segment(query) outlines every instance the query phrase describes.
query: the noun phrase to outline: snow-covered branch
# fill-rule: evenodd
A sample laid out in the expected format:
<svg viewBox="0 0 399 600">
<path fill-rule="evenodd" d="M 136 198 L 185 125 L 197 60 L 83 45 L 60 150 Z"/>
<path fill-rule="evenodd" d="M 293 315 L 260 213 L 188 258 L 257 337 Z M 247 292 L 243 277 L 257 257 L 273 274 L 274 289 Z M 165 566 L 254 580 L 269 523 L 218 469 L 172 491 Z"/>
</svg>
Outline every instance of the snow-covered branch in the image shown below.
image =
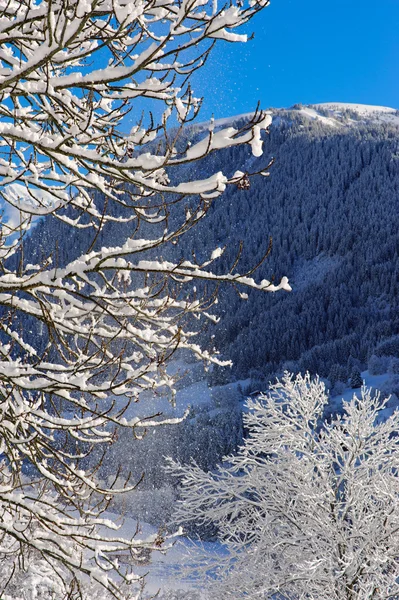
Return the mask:
<svg viewBox="0 0 399 600">
<path fill-rule="evenodd" d="M 262 133 L 270 126 L 270 116 L 259 111 L 242 128 L 198 129 L 190 146 L 184 126 L 197 116 L 201 103 L 190 87 L 190 75 L 204 64 L 216 40 L 241 43 L 247 38 L 236 30 L 269 2 L 264 0 L 223 5 L 214 0 L 7 0 L 0 3 L 0 202 L 3 212 L 0 236 L 0 493 L 0 564 L 0 590 L 17 577 L 24 564 L 46 576 L 50 567 L 58 587 L 52 588 L 57 597 L 84 598 L 85 575 L 121 600 L 141 588 L 141 578 L 133 574 L 135 565 L 153 549 L 163 550 L 168 545 L 168 535 L 140 540 L 138 535 L 118 538 L 112 523 L 101 518 L 113 495 L 132 489 L 136 483 L 127 481 L 123 489 L 102 489 L 86 460 L 94 448 L 106 450 L 123 427 L 139 437 L 146 428 L 177 421 L 157 415 L 132 416 L 128 408 L 146 394 L 168 394 L 173 403 L 175 379 L 167 370 L 167 363 L 179 347 L 207 363 L 227 364 L 197 344 L 190 317 L 213 320 L 212 307 L 220 284 L 263 291 L 290 290 L 286 277 L 279 283 L 254 280 L 252 271 L 240 272 L 237 261 L 224 273 L 213 264 L 224 252 L 218 247 L 207 260 L 173 258 L 173 253 L 161 254 L 204 218 L 212 202 L 230 185 L 247 186 L 247 174 L 215 171 L 194 182 L 189 164 L 223 148 L 247 144 L 256 158 L 262 154 Z M 45 219 L 54 226 L 54 242 L 33 251 L 37 222 Z M 123 239 L 109 241 L 108 227 L 124 226 Z M 137 118 L 137 108 L 150 107 L 152 112 Z M 74 239 L 65 235 L 66 229 L 79 232 Z M 22 473 L 27 468 L 33 478 L 26 481 Z M 212 288 L 206 295 L 204 282 Z"/>
<path fill-rule="evenodd" d="M 196 144 L 184 156 L 176 157 L 175 137 L 158 150 L 153 142 L 166 128 L 173 113 L 183 126 L 198 113 L 200 103 L 187 85 L 188 75 L 203 64 L 211 47 L 207 41 L 217 38 L 236 40 L 232 31 L 252 17 L 265 3 L 217 8 L 217 3 L 194 0 L 177 3 L 172 0 L 160 3 L 155 0 L 132 2 L 117 2 L 93 0 L 43 1 L 39 3 L 14 1 L 6 4 L 1 14 L 0 37 L 0 192 L 4 201 L 29 215 L 55 213 L 68 204 L 79 210 L 83 205 L 96 221 L 103 213 L 97 209 L 89 190 L 97 189 L 115 202 L 122 202 L 128 183 L 132 188 L 130 204 L 156 193 L 213 194 L 222 192 L 227 178 L 217 175 L 195 185 L 183 181 L 176 186 L 170 185 L 163 169 L 192 160 L 214 149 L 245 143 L 251 143 L 255 154 L 259 155 L 261 145 L 259 133 L 269 125 L 270 117 L 259 114 L 250 128 L 243 135 L 231 128 L 218 132 Z M 139 97 L 165 106 L 160 124 L 139 122 L 127 136 L 124 132 L 126 117 Z M 23 185 L 16 189 L 15 181 Z M 245 36 L 236 36 L 242 42 Z"/>
</svg>

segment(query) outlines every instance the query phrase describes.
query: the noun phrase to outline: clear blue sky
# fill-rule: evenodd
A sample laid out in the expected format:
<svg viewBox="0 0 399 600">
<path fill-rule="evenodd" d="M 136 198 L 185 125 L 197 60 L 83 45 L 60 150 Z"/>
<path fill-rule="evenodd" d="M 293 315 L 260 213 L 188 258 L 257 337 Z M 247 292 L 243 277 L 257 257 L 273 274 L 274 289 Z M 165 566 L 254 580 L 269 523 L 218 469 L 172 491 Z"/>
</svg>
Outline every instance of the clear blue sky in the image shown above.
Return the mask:
<svg viewBox="0 0 399 600">
<path fill-rule="evenodd" d="M 272 0 L 270 6 L 264 10 L 246 27 L 246 31 L 255 33 L 255 40 L 242 44 L 219 44 L 205 68 L 197 73 L 193 83 L 197 95 L 204 95 L 205 101 L 200 120 L 207 119 L 213 112 L 216 118 L 252 111 L 259 99 L 262 107 L 287 107 L 297 103 L 307 104 L 332 101 L 350 102 L 388 106 L 399 109 L 399 0 L 337 0 L 330 2 L 323 0 Z"/>
</svg>

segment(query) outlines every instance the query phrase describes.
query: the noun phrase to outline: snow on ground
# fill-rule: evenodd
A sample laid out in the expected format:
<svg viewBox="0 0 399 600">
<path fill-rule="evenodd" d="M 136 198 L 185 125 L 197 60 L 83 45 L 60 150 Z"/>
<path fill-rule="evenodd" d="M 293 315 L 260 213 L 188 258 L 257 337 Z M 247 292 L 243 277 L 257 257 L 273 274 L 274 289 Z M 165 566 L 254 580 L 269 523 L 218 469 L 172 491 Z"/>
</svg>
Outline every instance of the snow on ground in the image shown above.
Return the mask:
<svg viewBox="0 0 399 600">
<path fill-rule="evenodd" d="M 390 107 L 376 106 L 352 103 L 333 102 L 329 103 L 321 103 L 308 106 L 301 106 L 294 109 L 304 117 L 313 120 L 317 120 L 325 125 L 333 127 L 354 126 L 366 122 L 385 122 L 395 126 L 399 126 L 399 112 L 395 109 Z M 350 111 L 358 117 L 352 118 L 344 117 L 344 111 Z M 328 116 L 325 115 L 327 110 Z"/>
<path fill-rule="evenodd" d="M 227 397 L 230 392 L 232 397 L 236 396 L 239 385 L 244 388 L 250 384 L 250 379 L 241 380 L 220 386 L 209 387 L 202 363 L 198 362 L 189 363 L 182 359 L 172 361 L 167 368 L 169 375 L 176 375 L 181 378 L 177 383 L 176 388 L 177 389 L 175 407 L 171 404 L 170 399 L 166 392 L 161 390 L 157 393 L 148 391 L 141 393 L 139 402 L 131 404 L 124 415 L 127 420 L 137 416 L 145 418 L 160 412 L 165 417 L 175 418 L 182 417 L 189 407 L 205 407 L 210 410 L 210 414 L 215 414 L 215 398 L 221 390 Z M 112 397 L 118 406 L 127 402 L 125 397 Z"/>
<path fill-rule="evenodd" d="M 333 102 L 329 102 L 325 103 L 319 103 L 312 106 L 319 107 L 332 110 L 335 112 L 341 110 L 351 110 L 365 116 L 370 115 L 372 116 L 377 113 L 385 113 L 389 114 L 398 112 L 394 108 L 382 106 L 351 103 Z"/>
<path fill-rule="evenodd" d="M 145 576 L 146 585 L 145 590 L 147 594 L 155 594 L 159 591 L 180 590 L 198 590 L 194 579 L 185 573 L 185 568 L 192 568 L 193 564 L 197 564 L 199 558 L 204 552 L 210 555 L 225 555 L 226 551 L 219 542 L 195 542 L 182 535 L 165 553 L 154 551 L 148 564 L 134 567 L 134 572 Z M 118 535 L 125 538 L 129 538 L 137 532 L 137 538 L 143 539 L 157 533 L 157 529 L 149 524 L 137 521 L 130 517 L 122 517 L 107 510 L 102 516 L 119 525 Z M 121 564 L 124 559 L 120 559 Z"/>
<path fill-rule="evenodd" d="M 349 387 L 341 394 L 330 397 L 329 407 L 334 411 L 339 411 L 342 407 L 342 401 L 348 402 L 354 397 L 352 396 L 360 397 L 361 389 L 353 389 Z M 363 381 L 366 387 L 376 391 L 380 390 L 383 384 L 388 380 L 389 376 L 387 373 L 379 375 L 372 375 L 367 371 L 363 371 L 361 374 Z M 383 411 L 382 418 L 388 418 L 394 411 L 395 407 L 389 406 Z"/>
<path fill-rule="evenodd" d="M 310 105 L 296 105 L 295 107 L 283 108 L 274 108 L 268 111 L 273 117 L 273 123 L 277 124 L 281 119 L 288 118 L 288 112 L 295 111 L 303 117 L 310 120 L 316 120 L 327 126 L 336 128 L 339 127 L 358 124 L 366 121 L 371 122 L 385 122 L 399 126 L 399 112 L 395 108 L 352 103 L 334 102 L 329 102 Z M 214 128 L 231 126 L 241 119 L 249 119 L 255 114 L 251 112 L 224 118 L 217 119 L 213 122 Z M 348 110 L 358 115 L 360 119 L 342 119 L 342 112 Z M 211 121 L 195 124 L 194 127 L 200 130 L 209 128 Z M 325 115 L 325 111 L 329 112 L 328 116 Z"/>
<path fill-rule="evenodd" d="M 298 110 L 299 114 L 311 120 L 316 120 L 320 121 L 325 125 L 332 127 L 337 127 L 341 124 L 335 118 L 327 117 L 319 113 L 316 109 L 309 107 L 304 107 Z"/>
<path fill-rule="evenodd" d="M 176 590 L 194 590 L 199 591 L 198 584 L 193 575 L 190 577 L 189 572 L 193 567 L 201 562 L 203 564 L 201 560 L 205 553 L 211 556 L 221 556 L 226 555 L 226 551 L 220 542 L 194 542 L 183 537 L 179 539 L 173 547 L 167 551 L 165 555 L 158 553 L 154 553 L 151 564 L 146 567 L 146 591 L 150 593 L 154 594 L 159 590 L 163 591 Z"/>
<path fill-rule="evenodd" d="M 323 103 L 312 105 L 316 109 L 318 108 L 328 110 L 331 115 L 331 118 L 338 120 L 342 113 L 342 111 L 349 110 L 356 114 L 360 117 L 360 122 L 384 122 L 399 126 L 399 113 L 396 109 L 389 107 L 349 103 L 334 102 L 332 103 Z M 355 124 L 359 121 L 351 120 L 349 124 Z"/>
</svg>

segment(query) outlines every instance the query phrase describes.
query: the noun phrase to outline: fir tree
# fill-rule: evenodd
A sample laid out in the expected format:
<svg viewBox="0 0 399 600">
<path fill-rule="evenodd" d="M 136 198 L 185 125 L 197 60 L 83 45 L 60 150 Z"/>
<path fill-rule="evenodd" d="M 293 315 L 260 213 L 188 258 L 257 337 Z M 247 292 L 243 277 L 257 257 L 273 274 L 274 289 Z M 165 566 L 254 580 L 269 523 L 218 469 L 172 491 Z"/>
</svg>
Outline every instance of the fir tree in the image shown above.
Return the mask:
<svg viewBox="0 0 399 600">
<path fill-rule="evenodd" d="M 360 371 L 358 369 L 354 369 L 352 372 L 350 380 L 350 385 L 352 389 L 357 389 L 362 387 L 363 383 L 363 382 Z"/>
</svg>

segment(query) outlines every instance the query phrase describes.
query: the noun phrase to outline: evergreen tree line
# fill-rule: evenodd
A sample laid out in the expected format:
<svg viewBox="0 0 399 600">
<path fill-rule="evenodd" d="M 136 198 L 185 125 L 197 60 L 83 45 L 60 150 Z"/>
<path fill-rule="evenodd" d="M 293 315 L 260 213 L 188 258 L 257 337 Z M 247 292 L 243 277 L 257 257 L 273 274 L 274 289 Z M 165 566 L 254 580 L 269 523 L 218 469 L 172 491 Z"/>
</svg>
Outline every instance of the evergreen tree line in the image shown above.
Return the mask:
<svg viewBox="0 0 399 600">
<path fill-rule="evenodd" d="M 306 371 L 326 377 L 339 366 L 342 379 L 348 379 L 354 367 L 364 368 L 376 345 L 382 340 L 398 332 L 399 254 L 398 230 L 399 162 L 397 154 L 397 127 L 381 122 L 359 122 L 355 126 L 329 127 L 317 121 L 310 121 L 292 110 L 280 118 L 265 139 L 264 157 L 256 160 L 244 156 L 245 151 L 238 149 L 225 154 L 224 161 L 246 165 L 246 170 L 256 170 L 273 155 L 276 160 L 268 178 L 254 177 L 248 191 L 231 189 L 211 207 L 209 219 L 198 227 L 192 242 L 198 253 L 219 244 L 220 231 L 230 230 L 229 246 L 221 260 L 223 268 L 232 261 L 240 239 L 245 243 L 239 268 L 249 267 L 259 260 L 270 236 L 273 240 L 272 252 L 259 270 L 259 278 L 288 275 L 293 288 L 290 294 L 263 295 L 250 292 L 248 302 L 242 303 L 233 289 L 223 290 L 218 309 L 223 314 L 222 325 L 215 330 L 215 343 L 233 362 L 233 370 L 214 372 L 214 382 L 228 378 L 245 378 L 253 372 L 266 376 L 285 368 L 294 371 Z"/>
</svg>

